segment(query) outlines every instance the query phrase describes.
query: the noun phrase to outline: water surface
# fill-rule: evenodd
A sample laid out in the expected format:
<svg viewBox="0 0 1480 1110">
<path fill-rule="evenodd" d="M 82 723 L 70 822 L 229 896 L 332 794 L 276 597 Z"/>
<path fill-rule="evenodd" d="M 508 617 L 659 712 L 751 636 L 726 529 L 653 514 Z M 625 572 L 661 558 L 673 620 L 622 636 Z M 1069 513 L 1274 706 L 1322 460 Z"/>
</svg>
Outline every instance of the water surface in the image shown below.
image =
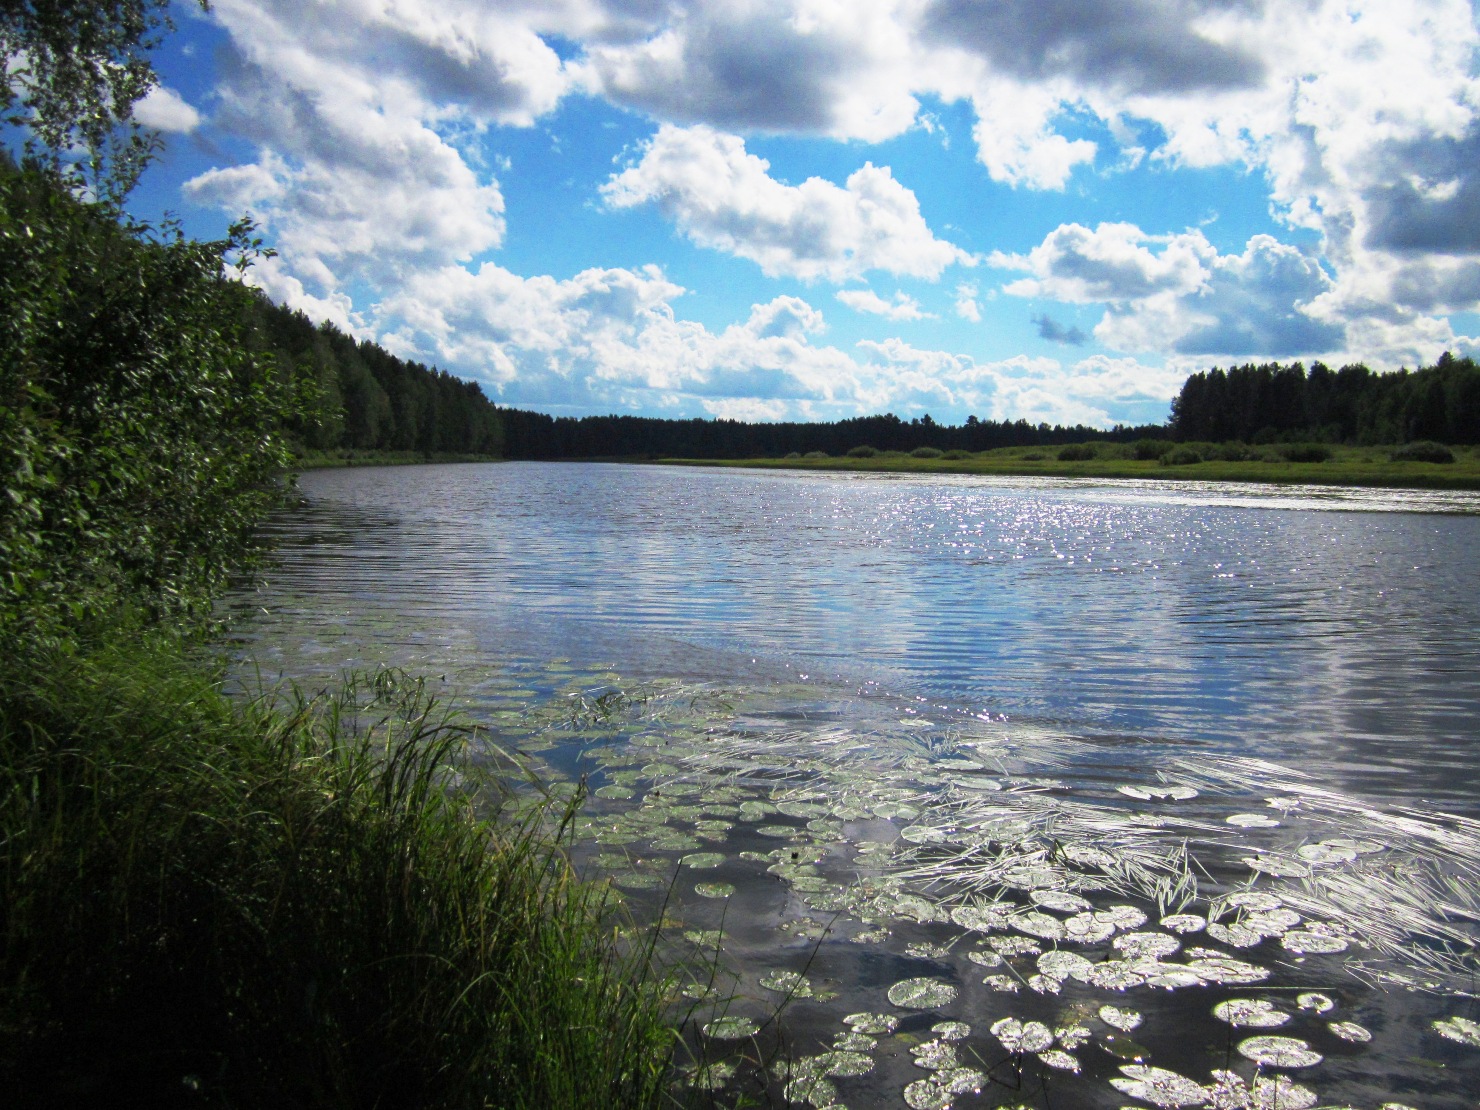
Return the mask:
<svg viewBox="0 0 1480 1110">
<path fill-rule="evenodd" d="M 1144 1011 L 1149 1065 L 1180 1069 L 1206 1088 L 1225 1067 L 1247 1085 L 1278 1075 L 1354 1105 L 1470 1106 L 1480 1052 L 1436 1032 L 1433 1021 L 1474 1015 L 1466 984 L 1480 843 L 1480 500 L 1470 495 L 1119 482 L 733 472 L 565 463 L 314 471 L 302 479 L 303 504 L 274 521 L 282 556 L 262 587 L 237 596 L 242 644 L 263 671 L 308 678 L 384 661 L 447 678 L 505 747 L 525 749 L 550 778 L 585 776 L 594 790 L 581 851 L 636 898 L 677 874 L 678 909 L 698 944 L 720 925 L 734 1013 L 763 1020 L 786 995 L 762 984 L 780 967 L 826 982 L 837 1000 L 796 1000 L 751 1043 L 694 1038 L 701 1050 L 792 1058 L 794 1072 L 714 1082 L 722 1105 L 746 1084 L 854 1105 L 1118 1105 L 1172 1096 L 1108 1085 L 1127 1065 L 1097 1007 L 1108 1003 Z M 1149 920 L 1115 935 L 1156 930 L 1179 866 L 1199 881 L 1185 908 L 1226 927 L 1262 912 L 1238 896 L 1270 893 L 1319 936 L 1326 927 L 1347 946 L 1339 953 L 1300 953 L 1277 928 L 1243 949 L 1195 932 L 1179 940 L 1264 967 L 1259 982 L 1112 987 L 1039 970 L 1040 953 L 1018 952 L 991 968 L 1002 935 L 1103 961 L 1127 958 L 1115 941 L 1046 937 L 1031 900 L 1050 890 L 1140 910 Z M 1324 1060 L 1306 1067 L 1254 1065 L 1233 1047 L 1261 1029 L 1232 1029 L 1209 1011 L 1229 997 L 1273 1000 L 1293 1017 L 1274 1032 L 1304 1039 Z M 871 1052 L 868 1075 L 824 1074 L 842 1015 L 863 1009 L 906 1019 Z M 1006 1015 L 1087 1032 L 1054 1042 L 1081 1067 L 1078 1075 L 988 1030 Z M 913 976 L 955 984 L 953 1000 L 921 1010 L 893 1005 L 887 988 Z M 949 1045 L 983 1090 L 951 1095 L 923 1044 Z M 960 924 L 993 900 L 1009 916 L 987 931 Z M 1331 992 L 1340 1012 L 1301 1009 L 1296 988 Z M 1340 1018 L 1378 1035 L 1358 1044 L 1330 1032 Z M 930 1032 L 945 1017 L 971 1026 L 959 1043 Z M 693 894 L 705 879 L 737 888 L 730 900 Z M 698 848 L 720 854 L 715 868 L 679 865 Z M 1120 871 L 1095 863 L 1092 848 L 1122 857 Z M 1351 928 L 1385 916 L 1381 938 Z"/>
</svg>

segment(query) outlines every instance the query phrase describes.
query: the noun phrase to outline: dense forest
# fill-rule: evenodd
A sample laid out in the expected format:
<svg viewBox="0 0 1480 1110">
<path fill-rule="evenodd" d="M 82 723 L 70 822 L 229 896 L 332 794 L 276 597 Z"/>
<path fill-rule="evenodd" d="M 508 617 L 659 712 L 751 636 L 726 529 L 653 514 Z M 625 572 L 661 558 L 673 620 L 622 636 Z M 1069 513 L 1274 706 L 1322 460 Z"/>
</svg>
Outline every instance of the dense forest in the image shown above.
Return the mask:
<svg viewBox="0 0 1480 1110">
<path fill-rule="evenodd" d="M 1378 374 L 1359 364 L 1333 371 L 1318 361 L 1307 371 L 1301 363 L 1249 365 L 1191 375 L 1171 407 L 1170 432 L 1177 440 L 1269 442 L 1297 439 L 1332 443 L 1397 444 L 1423 440 L 1465 445 L 1480 443 L 1480 368 L 1472 359 L 1443 354 L 1432 367 Z"/>
<path fill-rule="evenodd" d="M 299 403 L 283 429 L 295 447 L 316 451 L 341 449 L 446 454 L 501 455 L 503 425 L 495 408 L 476 384 L 395 356 L 373 342 L 356 340 L 331 324 L 315 325 L 306 315 L 274 304 L 258 294 L 250 302 L 251 344 L 275 364 L 279 381 L 299 391 Z"/>
</svg>

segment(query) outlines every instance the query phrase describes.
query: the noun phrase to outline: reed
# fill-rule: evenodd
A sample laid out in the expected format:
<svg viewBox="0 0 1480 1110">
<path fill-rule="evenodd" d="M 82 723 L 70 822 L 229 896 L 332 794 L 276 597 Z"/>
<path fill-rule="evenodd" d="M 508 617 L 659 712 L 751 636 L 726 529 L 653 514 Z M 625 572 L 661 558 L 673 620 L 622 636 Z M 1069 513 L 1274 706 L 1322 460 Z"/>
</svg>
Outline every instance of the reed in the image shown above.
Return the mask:
<svg viewBox="0 0 1480 1110">
<path fill-rule="evenodd" d="M 629 942 L 604 888 L 577 882 L 558 842 L 571 811 L 556 813 L 555 826 L 498 816 L 505 797 L 473 773 L 463 754 L 470 732 L 406 675 L 388 671 L 312 695 L 293 690 L 241 704 L 164 637 L 88 651 L 64 651 L 0 664 L 0 1084 L 18 1105 L 108 1104 L 357 1107 L 610 1107 L 661 1103 L 674 1039 L 662 1006 L 669 984 L 653 969 L 651 944 Z"/>
</svg>

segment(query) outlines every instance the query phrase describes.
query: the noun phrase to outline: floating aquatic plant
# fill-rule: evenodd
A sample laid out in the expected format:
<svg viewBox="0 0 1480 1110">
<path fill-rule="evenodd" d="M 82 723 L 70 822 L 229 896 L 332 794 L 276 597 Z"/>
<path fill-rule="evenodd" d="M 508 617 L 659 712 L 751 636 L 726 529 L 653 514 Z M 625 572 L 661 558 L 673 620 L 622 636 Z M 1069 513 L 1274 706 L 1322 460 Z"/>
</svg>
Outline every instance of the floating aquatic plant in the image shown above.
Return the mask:
<svg viewBox="0 0 1480 1110">
<path fill-rule="evenodd" d="M 953 1001 L 958 992 L 956 987 L 944 981 L 923 977 L 903 980 L 890 987 L 887 993 L 888 1000 L 893 1004 L 902 1008 L 919 1009 L 936 1009 Z"/>
</svg>

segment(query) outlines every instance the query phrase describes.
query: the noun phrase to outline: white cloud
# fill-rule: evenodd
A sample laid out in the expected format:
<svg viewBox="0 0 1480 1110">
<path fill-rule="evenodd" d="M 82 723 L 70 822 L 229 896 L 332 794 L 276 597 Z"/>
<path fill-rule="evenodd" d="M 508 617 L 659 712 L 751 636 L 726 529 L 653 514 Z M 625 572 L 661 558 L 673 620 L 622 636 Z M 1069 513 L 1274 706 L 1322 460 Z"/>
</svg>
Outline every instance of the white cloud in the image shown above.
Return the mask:
<svg viewBox="0 0 1480 1110">
<path fill-rule="evenodd" d="M 1116 223 L 1089 229 L 1076 224 L 1062 225 L 1026 255 L 993 255 L 994 266 L 1027 271 L 1034 276 L 1009 283 L 1003 291 L 1020 297 L 1047 298 L 1067 303 L 1104 303 L 1108 309 L 1093 334 L 1102 343 L 1117 350 L 1216 357 L 1287 357 L 1343 351 L 1347 341 L 1343 326 L 1319 305 L 1333 290 L 1333 281 L 1311 255 L 1264 234 L 1252 237 L 1240 255 L 1221 255 L 1197 229 L 1169 236 L 1150 236 L 1131 224 Z"/>
<path fill-rule="evenodd" d="M 935 238 L 923 219 L 916 196 L 894 179 L 889 169 L 868 163 L 850 175 L 844 188 L 815 176 L 794 187 L 768 176 L 769 162 L 746 151 L 742 139 L 703 126 L 682 128 L 666 124 L 641 149 L 641 159 L 601 187 L 606 203 L 616 209 L 654 202 L 694 243 L 755 261 L 767 275 L 845 281 L 875 269 L 933 279 L 952 263 L 971 264 L 971 256 L 953 245 Z"/>
<path fill-rule="evenodd" d="M 969 321 L 979 323 L 982 319 L 980 309 L 977 303 L 978 287 L 973 283 L 962 283 L 957 286 L 954 308 L 956 315 Z"/>
<path fill-rule="evenodd" d="M 857 290 L 840 290 L 835 295 L 837 300 L 858 312 L 881 316 L 894 320 L 917 320 L 933 318 L 932 314 L 924 312 L 916 299 L 902 292 L 896 292 L 892 301 L 887 301 L 869 289 Z"/>
<path fill-rule="evenodd" d="M 144 127 L 157 131 L 177 133 L 189 133 L 199 126 L 201 119 L 199 112 L 182 98 L 178 92 L 163 85 L 155 85 L 133 108 L 133 118 Z"/>
</svg>

